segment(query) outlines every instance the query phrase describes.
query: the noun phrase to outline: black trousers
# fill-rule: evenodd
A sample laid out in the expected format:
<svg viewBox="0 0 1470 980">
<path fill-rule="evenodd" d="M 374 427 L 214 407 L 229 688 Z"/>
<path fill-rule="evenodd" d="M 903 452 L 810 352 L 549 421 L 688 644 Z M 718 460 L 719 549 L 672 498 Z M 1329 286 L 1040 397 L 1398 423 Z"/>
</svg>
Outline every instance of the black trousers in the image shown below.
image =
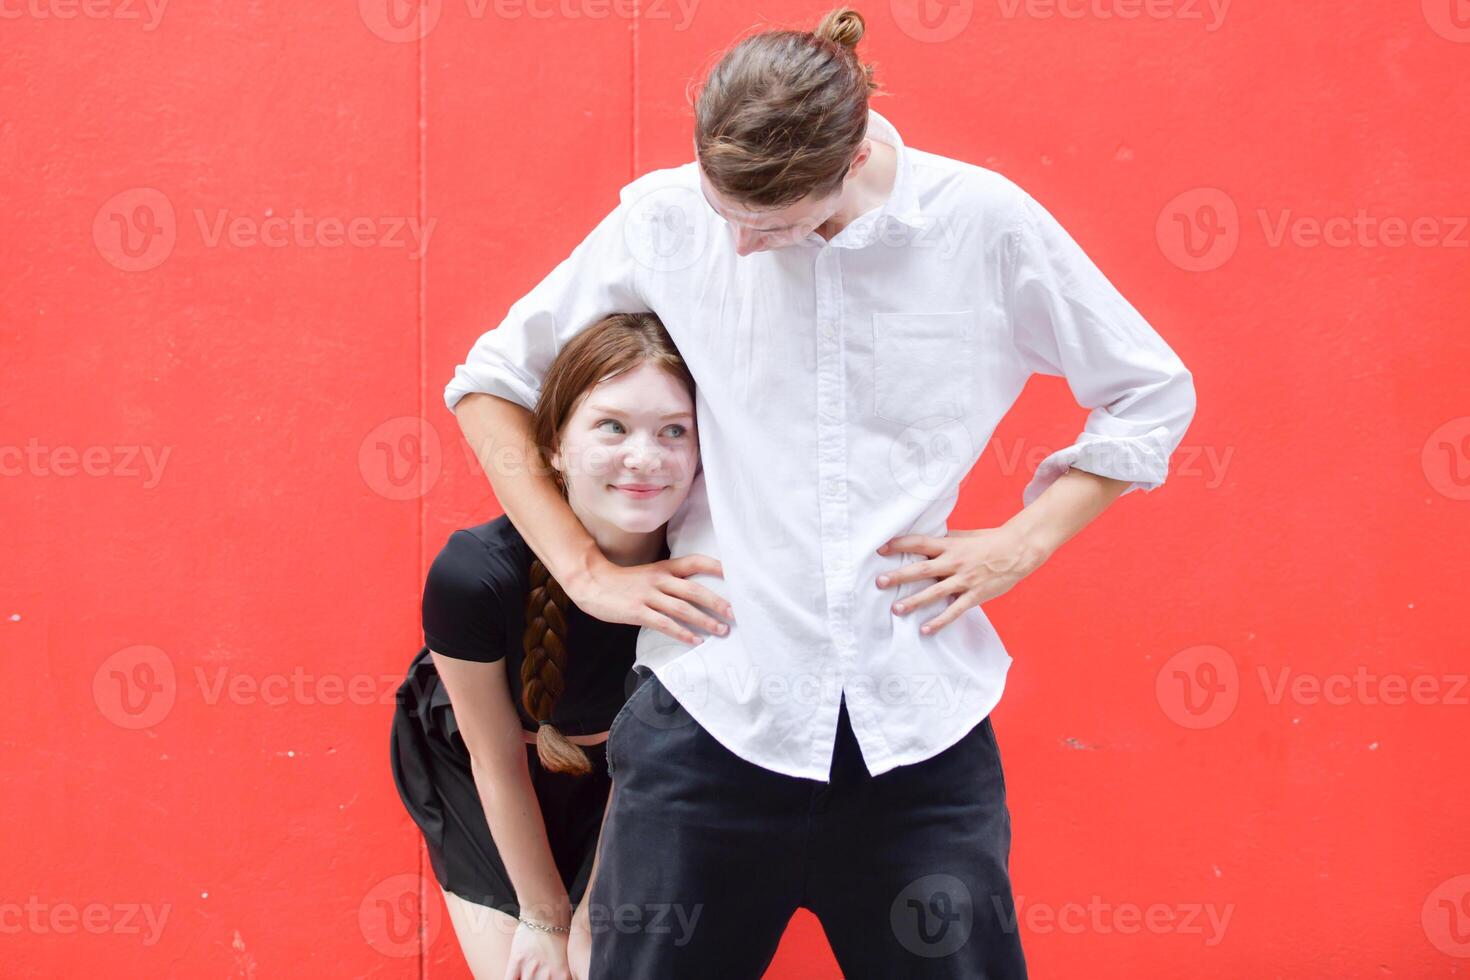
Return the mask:
<svg viewBox="0 0 1470 980">
<path fill-rule="evenodd" d="M 807 908 L 818 918 L 846 978 L 975 978 L 1021 980 L 1026 974 L 1009 879 L 1010 822 L 999 752 L 989 717 L 954 745 L 929 759 L 872 777 L 866 770 L 843 702 L 830 782 L 787 776 L 752 764 L 731 753 L 691 718 L 654 675 L 639 667 L 643 679 L 613 723 L 607 746 L 614 786 L 588 911 L 593 937 L 591 980 L 718 978 L 749 980 L 763 976 L 794 909 Z"/>
</svg>

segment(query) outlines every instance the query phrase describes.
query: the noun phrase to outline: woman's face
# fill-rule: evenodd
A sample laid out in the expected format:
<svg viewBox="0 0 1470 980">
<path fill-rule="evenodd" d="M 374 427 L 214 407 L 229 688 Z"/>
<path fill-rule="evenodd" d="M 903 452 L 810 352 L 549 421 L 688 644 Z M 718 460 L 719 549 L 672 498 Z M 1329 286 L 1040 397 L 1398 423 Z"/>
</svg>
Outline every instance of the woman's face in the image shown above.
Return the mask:
<svg viewBox="0 0 1470 980">
<path fill-rule="evenodd" d="M 683 382 L 647 359 L 638 366 L 590 388 L 578 402 L 562 428 L 557 449 L 551 456 L 552 465 L 564 475 L 570 507 L 590 530 L 615 529 L 630 533 L 649 533 L 662 527 L 686 498 L 698 464 L 698 447 L 693 402 Z"/>
</svg>

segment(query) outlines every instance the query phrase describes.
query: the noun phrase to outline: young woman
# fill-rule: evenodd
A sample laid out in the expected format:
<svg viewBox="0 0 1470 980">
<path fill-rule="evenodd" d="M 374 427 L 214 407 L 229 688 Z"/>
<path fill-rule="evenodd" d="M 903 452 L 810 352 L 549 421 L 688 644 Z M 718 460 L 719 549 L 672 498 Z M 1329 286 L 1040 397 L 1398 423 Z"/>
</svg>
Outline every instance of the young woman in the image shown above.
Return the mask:
<svg viewBox="0 0 1470 980">
<path fill-rule="evenodd" d="M 605 754 L 609 726 L 627 697 L 638 627 L 601 622 L 579 611 L 505 516 L 452 533 L 429 569 L 421 605 L 425 640 L 400 688 L 391 739 L 393 774 L 403 802 L 422 833 L 463 952 L 476 978 L 560 978 L 585 976 L 591 936 L 581 899 L 587 894 L 610 785 Z M 666 561 L 665 524 L 687 495 L 698 468 L 693 379 L 658 318 L 648 313 L 610 315 L 572 338 L 551 366 L 533 414 L 536 445 L 561 494 L 609 559 L 622 566 Z"/>
</svg>

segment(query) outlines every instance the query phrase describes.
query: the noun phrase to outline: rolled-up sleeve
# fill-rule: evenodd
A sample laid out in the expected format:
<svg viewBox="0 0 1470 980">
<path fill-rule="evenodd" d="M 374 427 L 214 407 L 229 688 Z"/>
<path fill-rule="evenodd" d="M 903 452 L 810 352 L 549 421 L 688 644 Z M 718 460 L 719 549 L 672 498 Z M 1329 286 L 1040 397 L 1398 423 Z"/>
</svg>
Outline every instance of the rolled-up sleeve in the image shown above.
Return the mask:
<svg viewBox="0 0 1470 980">
<path fill-rule="evenodd" d="M 609 314 L 620 312 L 650 312 L 635 285 L 635 260 L 626 242 L 624 224 L 629 210 L 626 188 L 618 206 L 601 221 L 574 250 L 528 293 L 514 303 L 498 326 L 481 334 L 444 390 L 444 400 L 451 412 L 461 397 L 472 392 L 490 393 L 532 409 L 537 401 L 545 375 L 562 346 L 575 335 Z"/>
<path fill-rule="evenodd" d="M 1192 376 L 1178 356 L 1103 274 L 1049 212 L 1021 190 L 1007 245 L 1006 299 L 1013 339 L 1019 353 L 1033 372 L 1064 377 L 1077 403 L 1090 411 L 1077 441 L 1046 456 L 1023 491 L 1023 505 L 1028 505 L 1070 467 L 1131 483 L 1124 492 L 1152 491 L 1164 483 L 1170 457 L 1180 443 L 1194 415 L 1196 401 Z"/>
</svg>

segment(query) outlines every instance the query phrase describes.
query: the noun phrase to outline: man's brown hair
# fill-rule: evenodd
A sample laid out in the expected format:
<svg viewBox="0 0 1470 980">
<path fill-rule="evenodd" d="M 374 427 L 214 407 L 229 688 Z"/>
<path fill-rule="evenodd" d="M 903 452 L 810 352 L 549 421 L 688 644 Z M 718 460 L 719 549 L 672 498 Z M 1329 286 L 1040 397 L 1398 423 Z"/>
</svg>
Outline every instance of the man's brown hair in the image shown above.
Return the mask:
<svg viewBox="0 0 1470 980">
<path fill-rule="evenodd" d="M 695 146 L 701 170 L 719 193 L 755 209 L 779 209 L 812 194 L 822 198 L 838 190 L 866 133 L 869 94 L 879 90 L 872 67 L 858 59 L 855 48 L 864 33 L 865 20 L 852 8 L 838 8 L 826 13 L 814 31 L 772 30 L 749 36 L 731 47 L 703 81 L 695 101 Z"/>
</svg>

